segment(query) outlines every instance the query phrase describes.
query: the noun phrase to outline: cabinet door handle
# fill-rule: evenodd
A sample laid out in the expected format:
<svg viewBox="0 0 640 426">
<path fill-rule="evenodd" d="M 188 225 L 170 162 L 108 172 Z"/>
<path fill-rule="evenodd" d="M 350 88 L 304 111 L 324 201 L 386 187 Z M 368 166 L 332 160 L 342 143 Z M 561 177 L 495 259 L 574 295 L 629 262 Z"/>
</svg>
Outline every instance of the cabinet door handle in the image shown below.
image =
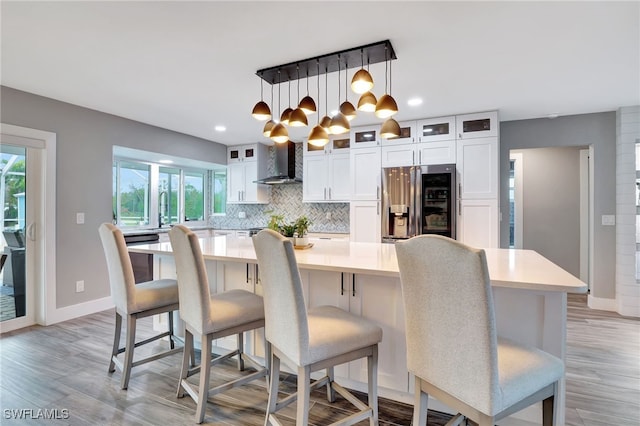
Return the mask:
<svg viewBox="0 0 640 426">
<path fill-rule="evenodd" d="M 458 205 L 459 203 L 458 210 L 458 216 L 461 216 L 461 200 L 459 200 Z"/>
<path fill-rule="evenodd" d="M 380 188 L 378 185 L 376 188 L 376 198 L 379 199 L 380 197 Z"/>
<path fill-rule="evenodd" d="M 354 297 L 356 296 L 355 277 L 355 273 L 353 273 L 352 276 L 352 297 Z"/>
<path fill-rule="evenodd" d="M 377 205 L 377 215 L 380 215 L 380 203 L 378 200 Z"/>
<path fill-rule="evenodd" d="M 415 165 L 415 151 L 413 151 L 412 154 L 412 164 Z"/>
<path fill-rule="evenodd" d="M 255 266 L 256 280 L 256 284 L 261 284 L 260 280 L 259 271 L 259 267 L 257 263 Z"/>
<path fill-rule="evenodd" d="M 419 161 L 421 165 L 422 163 L 422 161 L 421 156 L 422 152 L 420 149 L 419 154 Z"/>
<path fill-rule="evenodd" d="M 341 273 L 341 296 L 345 295 L 344 294 L 344 273 Z"/>
<path fill-rule="evenodd" d="M 249 265 L 247 262 L 246 267 L 246 282 L 248 285 L 249 281 Z"/>
<path fill-rule="evenodd" d="M 328 191 L 328 199 L 331 200 L 332 198 L 331 193 L 331 189 L 329 186 Z"/>
<path fill-rule="evenodd" d="M 327 198 L 327 190 L 326 186 L 323 190 L 323 199 L 326 200 Z"/>
</svg>

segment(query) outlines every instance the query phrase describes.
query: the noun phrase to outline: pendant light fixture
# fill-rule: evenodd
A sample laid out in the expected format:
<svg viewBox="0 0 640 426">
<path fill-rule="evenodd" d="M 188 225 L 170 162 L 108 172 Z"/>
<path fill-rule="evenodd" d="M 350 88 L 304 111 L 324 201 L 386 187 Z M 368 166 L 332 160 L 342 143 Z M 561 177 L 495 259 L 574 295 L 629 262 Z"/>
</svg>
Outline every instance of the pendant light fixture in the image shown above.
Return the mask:
<svg viewBox="0 0 640 426">
<path fill-rule="evenodd" d="M 354 106 L 348 100 L 348 86 L 347 82 L 348 74 L 348 64 L 345 59 L 345 102 L 342 103 L 339 108 L 340 111 L 347 119 L 349 121 L 353 120 L 356 116 L 356 110 Z"/>
<path fill-rule="evenodd" d="M 329 138 L 326 130 L 321 126 L 319 116 L 318 114 L 317 124 L 313 128 L 310 133 L 308 137 L 308 143 L 315 146 L 325 146 L 329 142 Z M 319 98 L 318 104 L 320 104 L 320 80 L 319 61 L 317 61 L 318 75 L 317 86 L 318 100 Z"/>
<path fill-rule="evenodd" d="M 360 100 L 359 98 L 357 109 L 364 112 L 375 112 L 377 100 L 374 94 L 370 90 L 361 95 Z"/>
<path fill-rule="evenodd" d="M 391 91 L 391 67 L 389 63 L 389 90 L 387 92 L 387 65 L 389 62 L 386 53 L 387 53 L 386 46 L 385 48 L 385 93 L 378 101 L 376 105 L 375 114 L 378 118 L 388 118 L 392 116 L 398 112 L 397 104 L 393 97 L 390 95 Z"/>
<path fill-rule="evenodd" d="M 289 106 L 283 111 L 281 115 L 280 122 L 285 125 L 289 124 L 290 117 L 293 110 L 290 106 L 291 105 L 290 96 L 290 88 L 291 80 L 289 80 L 288 83 L 288 104 Z"/>
<path fill-rule="evenodd" d="M 400 136 L 401 129 L 399 124 L 394 118 L 390 117 L 383 124 L 380 131 L 380 137 L 387 139 L 398 137 Z"/>
<path fill-rule="evenodd" d="M 339 111 L 336 115 L 334 115 L 331 119 L 330 127 L 331 133 L 336 135 L 345 133 L 349 131 L 350 129 L 349 121 L 343 113 Z M 338 104 L 340 101 L 340 55 L 338 55 Z"/>
<path fill-rule="evenodd" d="M 276 124 L 274 120 L 272 119 L 271 119 L 266 122 L 264 127 L 263 130 L 263 135 L 266 137 L 270 137 L 271 131 L 275 124 Z M 273 83 L 271 86 L 271 110 L 273 110 Z"/>
<path fill-rule="evenodd" d="M 279 143 L 286 143 L 289 139 L 288 132 L 286 128 L 281 121 L 273 126 L 270 133 L 270 137 L 274 142 Z M 278 71 L 278 97 L 279 103 L 278 101 L 279 108 L 281 104 L 280 89 L 280 71 Z"/>
<path fill-rule="evenodd" d="M 260 79 L 261 83 L 260 87 L 261 95 L 261 100 L 253 107 L 252 114 L 253 117 L 260 121 L 269 120 L 271 117 L 271 111 L 268 106 L 263 100 L 263 80 L 262 75 Z"/>
<path fill-rule="evenodd" d="M 320 121 L 320 126 L 323 127 L 327 134 L 331 134 L 330 126 L 331 122 L 331 118 L 329 117 L 327 112 L 328 106 L 328 70 L 325 66 L 325 113 L 324 117 Z M 320 95 L 317 96 L 320 98 Z"/>
<path fill-rule="evenodd" d="M 353 77 L 351 83 L 351 87 L 354 92 L 358 94 L 363 94 L 370 91 L 374 85 L 373 79 L 368 70 L 364 70 L 364 64 L 363 55 L 364 57 L 363 49 L 361 49 L 361 69 L 356 72 Z"/>
<path fill-rule="evenodd" d="M 308 125 L 307 117 L 304 111 L 298 106 L 296 109 L 291 112 L 289 119 L 289 126 L 296 127 L 303 127 Z M 300 97 L 299 86 L 300 81 L 299 80 L 299 66 L 296 66 L 298 80 L 297 78 L 297 99 L 301 98 Z"/>
<path fill-rule="evenodd" d="M 307 95 L 301 100 L 299 104 L 299 108 L 303 110 L 306 115 L 312 114 L 316 112 L 316 104 L 312 97 L 309 94 L 309 73 L 307 67 L 306 77 L 307 91 Z M 318 79 L 319 77 L 319 68 L 318 70 Z M 318 92 L 318 97 L 320 96 Z M 319 65 L 319 60 L 318 63 Z"/>
</svg>

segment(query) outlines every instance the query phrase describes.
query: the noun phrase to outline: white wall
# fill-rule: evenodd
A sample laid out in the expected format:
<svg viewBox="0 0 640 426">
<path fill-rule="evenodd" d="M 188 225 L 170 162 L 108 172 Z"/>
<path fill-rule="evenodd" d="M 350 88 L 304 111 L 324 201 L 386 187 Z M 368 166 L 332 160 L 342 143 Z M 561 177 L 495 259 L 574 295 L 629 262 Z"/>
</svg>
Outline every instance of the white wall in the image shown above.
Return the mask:
<svg viewBox="0 0 640 426">
<path fill-rule="evenodd" d="M 220 144 L 163 129 L 6 87 L 0 86 L 0 105 L 3 123 L 52 132 L 57 135 L 57 154 L 56 167 L 57 189 L 56 295 L 56 307 L 60 308 L 102 299 L 110 296 L 106 265 L 102 248 L 97 231 L 100 223 L 112 221 L 112 146 L 117 145 L 221 164 L 226 164 L 226 147 Z M 76 212 L 85 212 L 85 225 L 75 225 Z M 75 293 L 76 280 L 85 280 L 85 292 Z"/>
<path fill-rule="evenodd" d="M 580 277 L 580 192 L 580 178 L 579 174 L 580 146 L 569 148 L 545 148 L 518 150 L 522 155 L 523 177 L 522 175 L 523 229 L 522 248 L 536 251 L 577 277 Z"/>
<path fill-rule="evenodd" d="M 636 148 L 636 144 L 640 139 L 640 106 L 619 108 L 616 117 L 616 145 L 617 149 L 616 164 L 616 270 L 616 301 L 617 311 L 623 315 L 640 317 L 640 285 L 636 280 Z"/>
</svg>

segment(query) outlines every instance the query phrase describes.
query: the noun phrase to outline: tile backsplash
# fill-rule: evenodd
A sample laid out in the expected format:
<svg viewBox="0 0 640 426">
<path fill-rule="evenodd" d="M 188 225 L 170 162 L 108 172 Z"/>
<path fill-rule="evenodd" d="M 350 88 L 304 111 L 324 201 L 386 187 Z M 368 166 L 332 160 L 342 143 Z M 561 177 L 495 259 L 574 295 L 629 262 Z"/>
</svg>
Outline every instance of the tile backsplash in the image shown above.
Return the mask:
<svg viewBox="0 0 640 426">
<path fill-rule="evenodd" d="M 349 233 L 349 203 L 302 203 L 303 187 L 301 183 L 270 186 L 270 204 L 227 204 L 225 216 L 211 216 L 210 223 L 213 227 L 219 229 L 243 229 L 255 227 L 266 227 L 272 213 L 283 215 L 286 222 L 294 221 L 298 216 L 305 215 L 313 222 L 308 231 L 312 232 Z M 295 147 L 296 157 L 296 176 L 302 179 L 303 156 L 301 143 L 297 143 Z M 273 174 L 273 168 L 275 153 L 274 148 L 269 148 L 268 174 Z M 239 218 L 240 212 L 244 212 L 247 217 Z"/>
</svg>

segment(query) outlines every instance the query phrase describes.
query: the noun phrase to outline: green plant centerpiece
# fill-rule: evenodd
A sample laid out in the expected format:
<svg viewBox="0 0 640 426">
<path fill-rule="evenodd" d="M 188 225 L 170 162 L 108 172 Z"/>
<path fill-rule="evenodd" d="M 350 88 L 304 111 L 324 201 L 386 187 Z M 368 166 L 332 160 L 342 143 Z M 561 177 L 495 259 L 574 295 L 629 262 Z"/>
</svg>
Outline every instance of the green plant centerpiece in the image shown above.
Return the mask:
<svg viewBox="0 0 640 426">
<path fill-rule="evenodd" d="M 311 222 L 309 218 L 303 215 L 298 218 L 295 222 L 295 230 L 296 234 L 295 245 L 298 246 L 306 246 L 309 244 L 307 235 L 308 229 L 311 224 Z"/>
<path fill-rule="evenodd" d="M 299 217 L 293 222 L 286 223 L 283 215 L 275 214 L 271 214 L 267 227 L 270 229 L 275 231 L 288 238 L 291 238 L 296 246 L 306 246 L 309 244 L 307 235 L 309 227 L 312 223 L 308 217 L 304 215 Z"/>
<path fill-rule="evenodd" d="M 289 223 L 287 224 L 282 224 L 280 227 L 280 231 L 282 235 L 289 238 L 293 238 L 295 234 L 296 230 L 296 228 L 295 223 Z"/>
</svg>

